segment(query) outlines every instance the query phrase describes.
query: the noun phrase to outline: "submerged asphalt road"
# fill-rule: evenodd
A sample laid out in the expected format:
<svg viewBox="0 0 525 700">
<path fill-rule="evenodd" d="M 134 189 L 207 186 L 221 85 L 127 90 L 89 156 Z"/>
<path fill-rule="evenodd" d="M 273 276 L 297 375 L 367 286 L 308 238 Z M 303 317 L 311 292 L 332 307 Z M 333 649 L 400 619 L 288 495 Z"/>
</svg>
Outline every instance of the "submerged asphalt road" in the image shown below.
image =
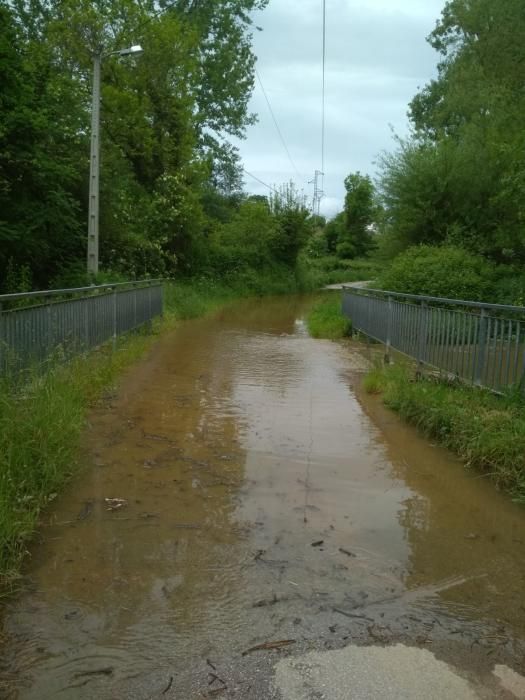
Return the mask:
<svg viewBox="0 0 525 700">
<path fill-rule="evenodd" d="M 446 452 L 426 441 L 382 407 L 380 399 L 363 396 L 358 388 L 366 363 L 357 344 L 310 340 L 301 321 L 311 299 L 284 298 L 237 303 L 211 320 L 189 321 L 161 339 L 148 358 L 125 376 L 118 391 L 93 411 L 83 446 L 85 468 L 47 514 L 27 568 L 27 590 L 5 607 L 0 696 L 21 699 L 222 698 L 303 700 L 353 698 L 524 698 L 523 671 L 525 628 L 525 512 Z"/>
</svg>

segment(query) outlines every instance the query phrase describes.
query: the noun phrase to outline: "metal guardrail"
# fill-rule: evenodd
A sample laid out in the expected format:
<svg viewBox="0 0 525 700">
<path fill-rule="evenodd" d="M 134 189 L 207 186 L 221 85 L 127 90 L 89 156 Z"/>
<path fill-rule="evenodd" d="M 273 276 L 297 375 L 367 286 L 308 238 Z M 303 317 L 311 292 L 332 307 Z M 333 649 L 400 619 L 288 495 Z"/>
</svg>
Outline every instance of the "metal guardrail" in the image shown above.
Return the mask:
<svg viewBox="0 0 525 700">
<path fill-rule="evenodd" d="M 386 345 L 386 355 L 392 348 L 414 359 L 420 364 L 435 368 L 461 380 L 499 392 L 515 385 L 525 389 L 525 308 L 521 307 L 403 294 L 371 289 L 358 289 L 343 287 L 343 313 L 350 318 L 355 329 Z"/>
<path fill-rule="evenodd" d="M 146 280 L 134 282 L 109 284 L 71 289 L 59 289 L 27 293 L 0 295 L 0 376 L 44 363 L 53 356 L 70 357 L 98 346 L 111 339 L 115 340 L 119 335 L 140 327 L 163 313 L 163 288 L 161 280 Z"/>
</svg>

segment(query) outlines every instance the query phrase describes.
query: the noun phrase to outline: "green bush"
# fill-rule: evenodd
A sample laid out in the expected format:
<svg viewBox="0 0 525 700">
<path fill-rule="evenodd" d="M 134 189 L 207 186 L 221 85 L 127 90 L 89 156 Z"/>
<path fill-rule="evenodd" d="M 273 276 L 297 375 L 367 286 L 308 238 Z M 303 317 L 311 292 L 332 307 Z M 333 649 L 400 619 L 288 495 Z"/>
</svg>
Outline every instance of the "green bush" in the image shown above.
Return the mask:
<svg viewBox="0 0 525 700">
<path fill-rule="evenodd" d="M 496 277 L 495 267 L 482 257 L 468 252 L 461 248 L 453 246 L 436 247 L 424 245 L 407 249 L 394 260 L 390 268 L 380 275 L 378 282 L 381 288 L 390 291 L 476 301 L 492 301 Z"/>
<path fill-rule="evenodd" d="M 525 306 L 525 273 L 508 266 L 500 266 L 497 271 L 498 277 L 495 288 L 494 300 L 498 303 L 520 306 Z"/>
</svg>

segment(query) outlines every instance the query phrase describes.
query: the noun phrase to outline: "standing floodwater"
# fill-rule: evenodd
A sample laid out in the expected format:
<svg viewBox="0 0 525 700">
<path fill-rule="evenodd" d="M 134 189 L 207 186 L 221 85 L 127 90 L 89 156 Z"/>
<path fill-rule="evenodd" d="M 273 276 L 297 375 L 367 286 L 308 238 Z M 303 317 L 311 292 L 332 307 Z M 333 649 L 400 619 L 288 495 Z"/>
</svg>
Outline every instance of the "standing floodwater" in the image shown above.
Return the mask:
<svg viewBox="0 0 525 700">
<path fill-rule="evenodd" d="M 356 346 L 309 339 L 301 319 L 309 300 L 287 299 L 240 302 L 211 320 L 189 321 L 161 340 L 146 360 L 127 374 L 118 392 L 92 413 L 83 448 L 85 467 L 47 516 L 27 569 L 28 590 L 6 607 L 0 695 L 26 699 L 141 698 L 310 698 L 288 690 L 289 672 L 274 670 L 278 659 L 359 644 L 381 646 L 398 642 L 428 650 L 454 665 L 467 680 L 478 679 L 480 697 L 518 697 L 500 689 L 493 669 L 505 664 L 521 672 L 525 634 L 525 512 L 483 479 L 466 471 L 451 455 L 426 441 L 358 389 L 365 362 Z"/>
</svg>

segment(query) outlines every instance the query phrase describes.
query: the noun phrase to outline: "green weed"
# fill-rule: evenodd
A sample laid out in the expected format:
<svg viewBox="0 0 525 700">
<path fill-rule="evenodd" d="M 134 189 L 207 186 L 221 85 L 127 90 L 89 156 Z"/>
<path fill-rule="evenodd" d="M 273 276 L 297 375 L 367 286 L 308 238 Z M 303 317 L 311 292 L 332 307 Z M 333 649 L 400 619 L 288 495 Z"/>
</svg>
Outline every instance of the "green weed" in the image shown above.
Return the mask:
<svg viewBox="0 0 525 700">
<path fill-rule="evenodd" d="M 347 260 L 341 259 L 335 256 L 325 256 L 318 258 L 308 258 L 307 263 L 310 273 L 316 280 L 317 287 L 321 287 L 329 284 L 346 283 L 361 281 L 375 280 L 386 267 L 386 263 L 382 261 L 374 259 L 359 259 Z"/>
<path fill-rule="evenodd" d="M 307 325 L 310 335 L 315 338 L 339 339 L 350 335 L 351 331 L 351 322 L 342 314 L 340 296 L 338 293 L 335 298 L 327 298 L 316 305 L 310 312 L 307 317 Z"/>
<path fill-rule="evenodd" d="M 429 436 L 435 438 L 462 458 L 468 467 L 475 468 L 485 473 L 500 487 L 511 493 L 515 500 L 525 503 L 525 414 L 523 410 L 523 396 L 518 392 L 511 392 L 501 398 L 485 390 L 428 379 L 414 381 L 408 368 L 395 365 L 381 369 L 375 368 L 365 379 L 364 388 L 371 393 L 382 393 L 385 404 L 394 410 Z"/>
<path fill-rule="evenodd" d="M 0 591 L 11 591 L 19 576 L 20 565 L 43 508 L 51 501 L 77 468 L 77 452 L 80 435 L 84 427 L 88 408 L 116 378 L 124 368 L 137 359 L 153 341 L 153 335 L 137 334 L 120 341 L 116 349 L 105 346 L 85 357 L 80 357 L 67 364 L 54 363 L 44 373 L 33 371 L 21 377 L 2 380 L 0 387 Z"/>
</svg>

